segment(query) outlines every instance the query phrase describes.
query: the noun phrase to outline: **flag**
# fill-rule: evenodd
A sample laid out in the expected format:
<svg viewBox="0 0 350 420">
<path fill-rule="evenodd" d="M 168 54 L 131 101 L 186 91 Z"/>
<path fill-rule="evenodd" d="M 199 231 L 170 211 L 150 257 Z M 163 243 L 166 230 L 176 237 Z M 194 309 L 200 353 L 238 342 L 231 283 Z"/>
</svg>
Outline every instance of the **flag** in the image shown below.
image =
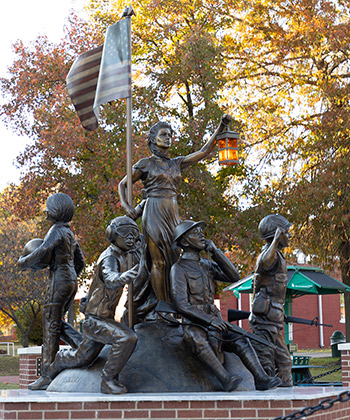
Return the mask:
<svg viewBox="0 0 350 420">
<path fill-rule="evenodd" d="M 68 91 L 74 106 L 77 112 L 82 125 L 86 130 L 91 131 L 97 128 L 99 115 L 100 105 L 113 100 L 131 96 L 131 62 L 130 39 L 130 19 L 126 19 L 121 20 L 108 28 L 106 33 L 104 45 L 87 52 L 80 55 L 73 64 L 68 74 L 66 79 Z"/>
<path fill-rule="evenodd" d="M 86 130 L 91 131 L 98 127 L 98 121 L 93 111 L 94 102 L 102 54 L 103 46 L 101 46 L 90 51 L 80 55 L 73 64 L 66 78 L 68 92 L 82 125 Z"/>
<path fill-rule="evenodd" d="M 109 27 L 106 34 L 98 80 L 94 105 L 94 111 L 97 118 L 99 113 L 99 106 L 105 103 L 116 99 L 130 97 L 131 95 L 131 53 L 129 43 L 130 30 L 129 32 L 130 19 L 126 18 Z"/>
</svg>

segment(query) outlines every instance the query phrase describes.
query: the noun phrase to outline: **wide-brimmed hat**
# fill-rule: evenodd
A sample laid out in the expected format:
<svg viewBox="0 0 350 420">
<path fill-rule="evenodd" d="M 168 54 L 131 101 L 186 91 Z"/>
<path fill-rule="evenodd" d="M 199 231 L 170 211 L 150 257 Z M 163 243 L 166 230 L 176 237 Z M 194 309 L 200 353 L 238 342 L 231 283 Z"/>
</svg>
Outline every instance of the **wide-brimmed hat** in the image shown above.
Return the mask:
<svg viewBox="0 0 350 420">
<path fill-rule="evenodd" d="M 192 220 L 184 220 L 186 221 L 182 221 L 179 225 L 177 225 L 173 233 L 173 240 L 172 238 L 173 243 L 178 243 L 179 240 L 189 231 L 194 228 L 198 226 L 202 228 L 205 226 L 205 222 L 202 221 L 196 222 Z"/>
</svg>

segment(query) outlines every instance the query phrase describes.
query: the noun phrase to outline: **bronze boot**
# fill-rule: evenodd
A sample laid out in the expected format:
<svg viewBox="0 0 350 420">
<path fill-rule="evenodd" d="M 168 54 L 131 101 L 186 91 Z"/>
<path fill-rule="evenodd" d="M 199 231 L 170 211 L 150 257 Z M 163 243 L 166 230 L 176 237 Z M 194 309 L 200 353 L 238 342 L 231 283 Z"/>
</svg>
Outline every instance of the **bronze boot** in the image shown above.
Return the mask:
<svg viewBox="0 0 350 420">
<path fill-rule="evenodd" d="M 36 382 L 31 383 L 28 385 L 28 389 L 33 391 L 40 390 L 46 390 L 52 381 L 48 376 L 42 376 L 35 381 Z"/>
<path fill-rule="evenodd" d="M 102 373 L 101 389 L 101 393 L 110 394 L 122 394 L 127 392 L 127 388 L 122 384 L 120 382 L 119 383 L 117 378 L 110 378 L 106 377 L 104 373 Z"/>
<path fill-rule="evenodd" d="M 240 338 L 235 342 L 236 352 L 239 357 L 248 370 L 253 374 L 255 382 L 256 389 L 261 391 L 275 388 L 281 385 L 281 379 L 276 376 L 271 376 L 267 375 L 260 362 L 254 349 L 251 344 L 249 340 L 245 338 Z"/>
<path fill-rule="evenodd" d="M 227 371 L 219 360 L 214 352 L 209 345 L 206 349 L 196 353 L 197 357 L 208 366 L 211 370 L 218 378 L 221 382 L 225 391 L 230 392 L 234 391 L 242 381 L 242 377 L 237 375 L 231 376 Z"/>
</svg>

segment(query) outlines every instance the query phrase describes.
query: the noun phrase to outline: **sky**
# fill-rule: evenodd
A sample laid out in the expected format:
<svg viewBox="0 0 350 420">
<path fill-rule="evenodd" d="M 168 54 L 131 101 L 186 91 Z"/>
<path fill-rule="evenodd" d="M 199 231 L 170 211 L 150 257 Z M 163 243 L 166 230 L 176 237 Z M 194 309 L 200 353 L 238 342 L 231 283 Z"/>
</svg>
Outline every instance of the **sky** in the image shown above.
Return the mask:
<svg viewBox="0 0 350 420">
<path fill-rule="evenodd" d="M 6 76 L 7 69 L 14 59 L 14 55 L 12 51 L 12 44 L 19 39 L 26 43 L 28 43 L 33 40 L 39 35 L 46 34 L 51 41 L 59 41 L 63 34 L 63 29 L 67 18 L 71 9 L 81 12 L 84 0 L 1 0 L 0 48 L 1 53 L 0 58 L 0 77 Z M 24 148 L 29 141 L 27 137 L 20 137 L 13 133 L 11 129 L 7 129 L 4 123 L 0 119 L 0 143 L 1 147 L 0 160 L 0 192 L 11 182 L 18 184 L 20 171 L 14 164 L 15 159 Z M 0 103 L 4 100 L 0 96 Z"/>
</svg>

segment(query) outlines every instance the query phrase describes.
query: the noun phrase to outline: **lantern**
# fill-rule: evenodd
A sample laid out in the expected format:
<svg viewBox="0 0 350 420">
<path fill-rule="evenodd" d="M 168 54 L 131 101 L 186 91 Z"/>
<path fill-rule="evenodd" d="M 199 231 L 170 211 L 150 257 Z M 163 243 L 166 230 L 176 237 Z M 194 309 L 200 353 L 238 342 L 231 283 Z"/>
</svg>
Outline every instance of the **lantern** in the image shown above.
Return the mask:
<svg viewBox="0 0 350 420">
<path fill-rule="evenodd" d="M 234 131 L 227 130 L 227 131 L 219 133 L 216 138 L 218 142 L 219 160 L 219 165 L 233 165 L 238 163 L 238 147 L 239 133 Z"/>
</svg>

